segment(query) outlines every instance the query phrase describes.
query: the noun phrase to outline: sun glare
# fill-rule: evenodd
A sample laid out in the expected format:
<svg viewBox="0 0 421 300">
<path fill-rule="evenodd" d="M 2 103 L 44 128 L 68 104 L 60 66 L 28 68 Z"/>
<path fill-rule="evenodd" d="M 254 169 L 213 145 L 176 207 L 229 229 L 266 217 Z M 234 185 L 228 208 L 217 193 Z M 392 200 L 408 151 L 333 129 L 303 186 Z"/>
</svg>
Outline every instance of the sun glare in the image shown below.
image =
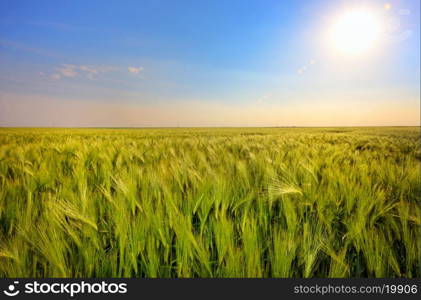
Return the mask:
<svg viewBox="0 0 421 300">
<path fill-rule="evenodd" d="M 348 11 L 337 17 L 332 24 L 330 35 L 330 39 L 334 48 L 342 53 L 352 55 L 358 55 L 366 53 L 375 46 L 379 39 L 381 34 L 381 22 L 380 17 L 373 12 L 368 10 L 351 10 L 353 11 Z"/>
</svg>

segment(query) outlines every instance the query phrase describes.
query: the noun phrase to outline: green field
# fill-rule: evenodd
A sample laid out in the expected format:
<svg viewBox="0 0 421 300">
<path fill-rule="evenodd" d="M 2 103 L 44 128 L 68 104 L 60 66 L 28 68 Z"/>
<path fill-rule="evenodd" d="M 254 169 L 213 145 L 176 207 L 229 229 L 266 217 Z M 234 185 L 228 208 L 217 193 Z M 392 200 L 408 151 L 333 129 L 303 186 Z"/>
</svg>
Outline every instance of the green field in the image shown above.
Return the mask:
<svg viewBox="0 0 421 300">
<path fill-rule="evenodd" d="M 0 128 L 0 277 L 421 277 L 421 214 L 420 131 L 418 127 L 384 128 L 272 128 L 124 129 L 16 129 Z"/>
</svg>

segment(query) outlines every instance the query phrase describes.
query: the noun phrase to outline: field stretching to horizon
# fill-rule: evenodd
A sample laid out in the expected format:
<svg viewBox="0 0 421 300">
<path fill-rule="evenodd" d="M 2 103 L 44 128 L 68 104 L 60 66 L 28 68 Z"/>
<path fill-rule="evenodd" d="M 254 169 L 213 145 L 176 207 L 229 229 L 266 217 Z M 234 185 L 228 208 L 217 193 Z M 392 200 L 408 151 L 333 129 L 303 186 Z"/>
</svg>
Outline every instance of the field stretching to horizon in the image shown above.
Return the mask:
<svg viewBox="0 0 421 300">
<path fill-rule="evenodd" d="M 421 277 L 421 156 L 419 127 L 351 127 L 347 128 L 185 128 L 163 129 L 80 129 L 0 128 L 0 277 L 295 277 Z"/>
</svg>

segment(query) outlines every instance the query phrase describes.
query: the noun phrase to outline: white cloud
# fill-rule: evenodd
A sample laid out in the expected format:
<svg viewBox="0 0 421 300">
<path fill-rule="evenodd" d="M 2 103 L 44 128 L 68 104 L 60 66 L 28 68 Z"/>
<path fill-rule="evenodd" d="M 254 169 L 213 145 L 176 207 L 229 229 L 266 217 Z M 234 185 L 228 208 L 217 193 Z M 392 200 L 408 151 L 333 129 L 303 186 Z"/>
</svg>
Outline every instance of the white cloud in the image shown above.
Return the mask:
<svg viewBox="0 0 421 300">
<path fill-rule="evenodd" d="M 94 74 L 98 74 L 98 70 L 93 67 L 94 66 L 88 66 L 82 65 L 78 67 L 80 68 L 79 69 L 82 71 L 83 71 Z"/>
<path fill-rule="evenodd" d="M 86 75 L 86 79 L 87 78 L 90 80 L 94 80 L 95 78 L 93 73 L 89 73 Z"/>
<path fill-rule="evenodd" d="M 61 78 L 60 74 L 54 73 L 56 74 L 52 74 L 50 77 L 51 79 L 58 80 Z"/>
<path fill-rule="evenodd" d="M 256 101 L 258 102 L 256 103 L 261 104 L 267 100 L 272 97 L 272 93 L 268 93 L 266 94 L 265 94 Z"/>
<path fill-rule="evenodd" d="M 142 67 L 128 67 L 128 71 L 131 73 L 135 74 L 139 74 L 142 70 L 143 71 L 144 68 Z"/>
<path fill-rule="evenodd" d="M 53 74 L 50 78 L 56 79 L 60 79 L 60 77 L 67 77 L 72 78 L 77 76 L 78 74 L 77 70 L 78 71 L 85 73 L 87 78 L 90 79 L 94 79 L 94 75 L 97 75 L 99 72 L 99 70 L 93 66 L 81 65 L 80 66 L 71 64 L 62 64 L 62 68 L 57 68 L 57 72 L 60 74 Z"/>
<path fill-rule="evenodd" d="M 75 70 L 76 66 L 72 65 L 63 64 L 63 67 L 58 69 L 57 69 L 60 74 L 65 77 L 75 77 L 77 76 L 77 72 Z"/>
<path fill-rule="evenodd" d="M 62 64 L 63 67 L 67 68 L 71 68 L 72 69 L 77 68 L 77 66 L 72 64 Z"/>
<path fill-rule="evenodd" d="M 65 64 L 61 64 L 61 66 L 55 69 L 55 73 L 51 74 L 49 77 L 56 80 L 64 77 L 71 78 L 79 77 L 86 78 L 90 80 L 94 80 L 98 75 L 103 73 L 121 70 L 122 69 L 117 67 L 111 66 L 103 66 L 83 65 Z M 143 67 L 129 67 L 129 72 L 135 74 L 139 74 L 143 69 Z"/>
</svg>

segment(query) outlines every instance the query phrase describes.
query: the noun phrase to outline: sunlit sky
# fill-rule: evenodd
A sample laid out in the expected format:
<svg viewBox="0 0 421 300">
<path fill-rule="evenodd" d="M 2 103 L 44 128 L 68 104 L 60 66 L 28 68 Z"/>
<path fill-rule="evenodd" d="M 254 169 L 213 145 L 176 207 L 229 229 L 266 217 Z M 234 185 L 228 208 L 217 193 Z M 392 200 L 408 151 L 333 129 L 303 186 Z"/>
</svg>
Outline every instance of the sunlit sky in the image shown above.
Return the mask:
<svg viewBox="0 0 421 300">
<path fill-rule="evenodd" d="M 103 126 L 107 127 L 192 126 L 329 126 L 420 125 L 420 0 L 365 1 L 317 0 L 295 1 L 180 1 L 165 0 L 145 1 L 41 1 L 1 0 L 0 5 L 0 126 Z"/>
</svg>

